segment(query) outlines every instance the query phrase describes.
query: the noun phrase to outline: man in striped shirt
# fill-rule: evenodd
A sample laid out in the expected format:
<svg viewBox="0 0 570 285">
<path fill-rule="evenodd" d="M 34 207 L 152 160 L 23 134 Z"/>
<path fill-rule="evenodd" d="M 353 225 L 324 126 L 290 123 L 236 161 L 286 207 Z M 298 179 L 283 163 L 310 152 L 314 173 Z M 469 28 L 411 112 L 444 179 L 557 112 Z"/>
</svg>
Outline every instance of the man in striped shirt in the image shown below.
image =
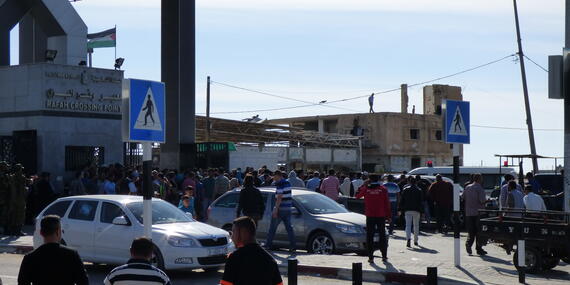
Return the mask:
<svg viewBox="0 0 570 285">
<path fill-rule="evenodd" d="M 104 281 L 104 285 L 133 285 L 137 284 L 144 285 L 171 285 L 170 281 L 167 275 L 159 269 L 150 264 L 150 259 L 151 261 L 154 245 L 148 238 L 142 237 L 134 240 L 130 248 L 131 258 L 126 264 L 115 268 L 108 274 Z"/>
<path fill-rule="evenodd" d="M 287 180 L 283 178 L 283 173 L 277 169 L 274 173 L 273 180 L 275 181 L 276 191 L 276 201 L 272 213 L 272 217 L 265 247 L 271 250 L 273 241 L 277 228 L 282 220 L 287 232 L 290 245 L 289 252 L 295 252 L 296 246 L 295 236 L 291 224 L 291 210 L 293 206 L 292 199 L 291 185 Z"/>
</svg>

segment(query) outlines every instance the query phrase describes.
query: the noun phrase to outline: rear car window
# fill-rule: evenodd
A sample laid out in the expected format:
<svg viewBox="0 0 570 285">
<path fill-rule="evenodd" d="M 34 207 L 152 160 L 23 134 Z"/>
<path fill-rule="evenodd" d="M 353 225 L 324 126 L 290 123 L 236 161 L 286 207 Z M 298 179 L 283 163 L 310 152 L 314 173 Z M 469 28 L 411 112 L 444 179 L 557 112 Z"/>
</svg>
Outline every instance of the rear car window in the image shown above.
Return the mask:
<svg viewBox="0 0 570 285">
<path fill-rule="evenodd" d="M 107 223 L 111 224 L 116 217 L 124 216 L 128 219 L 122 209 L 118 206 L 114 204 L 106 202 L 103 202 L 102 206 L 101 213 L 100 221 L 103 223 Z"/>
<path fill-rule="evenodd" d="M 215 207 L 228 208 L 236 208 L 239 200 L 239 193 L 232 193 L 222 197 L 216 202 Z"/>
<path fill-rule="evenodd" d="M 68 218 L 71 219 L 81 220 L 88 221 L 93 221 L 95 216 L 96 208 L 97 210 L 98 201 L 82 200 L 77 200 L 74 204 L 69 214 Z"/>
<path fill-rule="evenodd" d="M 60 217 L 60 218 L 64 216 L 72 201 L 67 200 L 69 201 L 63 201 L 57 202 L 48 208 L 43 214 L 43 216 L 50 215 L 56 215 Z"/>
</svg>

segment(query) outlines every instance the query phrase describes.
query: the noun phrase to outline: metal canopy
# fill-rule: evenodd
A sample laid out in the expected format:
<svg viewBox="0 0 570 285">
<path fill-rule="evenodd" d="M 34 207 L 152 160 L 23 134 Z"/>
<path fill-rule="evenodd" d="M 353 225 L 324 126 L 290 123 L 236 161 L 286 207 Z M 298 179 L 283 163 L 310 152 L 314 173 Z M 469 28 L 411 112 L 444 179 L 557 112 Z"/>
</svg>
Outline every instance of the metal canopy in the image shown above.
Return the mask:
<svg viewBox="0 0 570 285">
<path fill-rule="evenodd" d="M 359 147 L 359 143 L 360 137 L 349 135 L 330 133 L 320 133 L 312 131 L 308 131 L 298 128 L 261 123 L 253 123 L 216 118 L 210 118 L 211 125 L 210 136 L 210 142 L 232 142 L 240 144 L 276 144 L 301 146 L 324 147 L 353 148 Z M 207 125 L 205 116 L 196 116 L 196 130 L 197 142 L 206 142 L 206 137 Z"/>
<path fill-rule="evenodd" d="M 550 159 L 559 159 L 563 157 L 551 157 L 538 155 L 528 154 L 517 155 L 517 154 L 512 155 L 502 154 L 496 154 L 493 156 L 497 157 L 514 158 L 531 158 Z"/>
</svg>

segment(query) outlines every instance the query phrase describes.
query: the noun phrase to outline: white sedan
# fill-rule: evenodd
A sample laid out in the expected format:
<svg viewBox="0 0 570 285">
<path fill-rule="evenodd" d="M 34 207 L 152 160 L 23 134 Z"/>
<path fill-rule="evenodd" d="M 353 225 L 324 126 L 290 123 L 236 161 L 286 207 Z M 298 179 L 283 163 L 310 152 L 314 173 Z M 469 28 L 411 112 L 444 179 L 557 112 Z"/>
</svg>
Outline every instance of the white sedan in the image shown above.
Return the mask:
<svg viewBox="0 0 570 285">
<path fill-rule="evenodd" d="M 41 218 L 46 215 L 57 215 L 61 217 L 62 231 L 62 243 L 73 249 L 77 250 L 83 261 L 96 263 L 113 264 L 122 264 L 127 262 L 130 257 L 130 246 L 133 239 L 142 236 L 144 231 L 142 222 L 143 208 L 143 199 L 139 196 L 111 195 L 92 195 L 90 196 L 76 196 L 61 198 L 53 202 L 40 213 L 36 219 L 36 228 L 34 234 L 34 248 L 39 247 L 43 241 L 39 232 Z M 169 270 L 176 269 L 189 269 L 202 268 L 210 270 L 215 270 L 224 264 L 228 252 L 235 250 L 235 246 L 230 238 L 229 233 L 218 228 L 196 221 L 171 204 L 159 199 L 152 199 L 152 241 L 156 245 L 154 254 L 153 263 L 160 268 Z"/>
</svg>

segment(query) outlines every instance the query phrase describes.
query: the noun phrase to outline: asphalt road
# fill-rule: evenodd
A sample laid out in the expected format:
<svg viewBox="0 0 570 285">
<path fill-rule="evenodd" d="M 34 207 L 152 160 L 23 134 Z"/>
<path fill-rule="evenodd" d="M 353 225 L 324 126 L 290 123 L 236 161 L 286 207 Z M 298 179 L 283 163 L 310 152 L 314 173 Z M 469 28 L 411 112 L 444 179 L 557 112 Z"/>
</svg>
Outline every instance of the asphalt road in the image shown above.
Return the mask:
<svg viewBox="0 0 570 285">
<path fill-rule="evenodd" d="M 207 273 L 200 270 L 194 271 L 181 271 L 167 272 L 173 284 L 211 285 L 217 285 L 222 275 L 222 272 L 214 273 Z M 23 255 L 13 254 L 0 254 L 0 285 L 16 285 L 19 268 Z M 299 276 L 298 283 L 305 285 L 320 285 L 324 284 L 341 285 L 353 284 L 351 281 L 322 278 L 311 276 Z M 102 284 L 106 274 L 113 268 L 108 266 L 93 266 L 87 263 L 86 266 L 90 280 L 90 284 Z M 285 284 L 287 284 L 287 278 L 284 277 Z M 366 284 L 373 284 L 371 283 L 363 283 Z"/>
</svg>

